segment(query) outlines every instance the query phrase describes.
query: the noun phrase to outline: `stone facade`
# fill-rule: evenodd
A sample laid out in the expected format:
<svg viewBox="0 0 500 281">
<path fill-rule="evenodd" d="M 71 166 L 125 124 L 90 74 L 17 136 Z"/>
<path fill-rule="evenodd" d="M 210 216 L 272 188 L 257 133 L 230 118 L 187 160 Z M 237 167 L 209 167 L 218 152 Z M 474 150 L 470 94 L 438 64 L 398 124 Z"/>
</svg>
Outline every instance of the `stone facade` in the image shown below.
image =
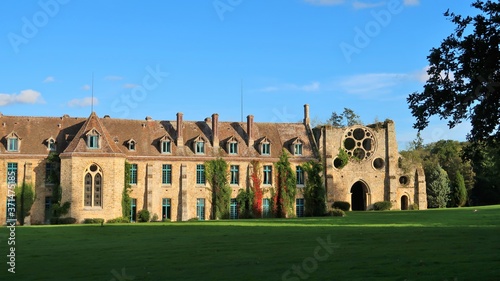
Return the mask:
<svg viewBox="0 0 500 281">
<path fill-rule="evenodd" d="M 271 170 L 271 182 L 262 186 L 265 190 L 273 186 L 275 179 L 274 166 L 283 148 L 289 153 L 292 170 L 309 161 L 321 161 L 325 169 L 323 176 L 327 193 L 327 205 L 331 206 L 334 201 L 346 201 L 352 203 L 353 210 L 368 210 L 377 201 L 392 201 L 394 209 L 406 209 L 415 202 L 422 209 L 426 208 L 425 178 L 420 167 L 404 170 L 398 167 L 399 157 L 393 121 L 366 126 L 356 126 L 345 128 L 334 128 L 327 126 L 312 129 L 309 124 L 309 107 L 305 105 L 304 123 L 256 123 L 252 115 L 247 117 L 247 122 L 219 122 L 218 113 L 200 122 L 184 121 L 183 113 L 178 113 L 176 121 L 156 121 L 149 117 L 144 120 L 113 119 L 108 116 L 100 118 L 93 112 L 88 118 L 54 117 L 33 117 L 1 116 L 0 174 L 6 177 L 0 183 L 0 196 L 7 198 L 6 172 L 15 168 L 18 184 L 31 183 L 35 188 L 36 200 L 31 210 L 30 222 L 36 225 L 49 222 L 52 190 L 55 186 L 49 182 L 47 160 L 50 153 L 57 153 L 60 157 L 60 185 L 62 189 L 62 202 L 71 201 L 71 209 L 67 216 L 76 218 L 79 223 L 86 218 L 102 218 L 106 220 L 122 216 L 122 194 L 124 186 L 125 162 L 132 164 L 131 198 L 134 219 L 139 210 L 146 209 L 152 214 L 175 221 L 186 220 L 197 217 L 210 219 L 211 197 L 210 186 L 199 179 L 201 173 L 200 169 L 206 161 L 221 157 L 234 169 L 234 182 L 231 186 L 233 198 L 250 184 L 251 161 L 256 160 Z M 339 148 L 352 155 L 351 160 L 342 168 L 338 167 Z M 0 204 L 0 213 L 6 214 L 6 204 Z M 297 199 L 303 198 L 301 189 L 304 185 L 299 185 Z M 0 223 L 5 223 L 5 216 L 0 216 Z M 263 198 L 271 197 L 268 191 Z"/>
</svg>

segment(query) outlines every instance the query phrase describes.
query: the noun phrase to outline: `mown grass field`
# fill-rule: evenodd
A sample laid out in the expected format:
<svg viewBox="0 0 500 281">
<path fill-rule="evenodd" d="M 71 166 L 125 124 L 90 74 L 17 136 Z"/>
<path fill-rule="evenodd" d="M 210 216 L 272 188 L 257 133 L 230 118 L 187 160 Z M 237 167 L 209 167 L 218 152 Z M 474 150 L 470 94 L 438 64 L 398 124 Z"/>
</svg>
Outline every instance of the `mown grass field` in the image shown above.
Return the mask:
<svg viewBox="0 0 500 281">
<path fill-rule="evenodd" d="M 500 280 L 500 206 L 489 207 L 418 211 L 351 212 L 345 217 L 326 217 L 320 218 L 218 221 L 111 225 L 32 226 L 16 228 L 16 274 L 9 274 L 7 262 L 8 249 L 7 241 L 8 229 L 4 226 L 0 233 L 0 246 L 2 258 L 0 280 L 242 280 L 457 280 Z"/>
</svg>

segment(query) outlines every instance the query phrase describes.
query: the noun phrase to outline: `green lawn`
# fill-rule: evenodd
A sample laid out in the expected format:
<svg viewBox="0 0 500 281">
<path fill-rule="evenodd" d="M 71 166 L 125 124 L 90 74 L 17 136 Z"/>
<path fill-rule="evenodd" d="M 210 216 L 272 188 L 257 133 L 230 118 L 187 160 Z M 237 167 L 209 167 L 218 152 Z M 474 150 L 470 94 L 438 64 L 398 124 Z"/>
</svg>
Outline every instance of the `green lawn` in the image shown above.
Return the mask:
<svg viewBox="0 0 500 281">
<path fill-rule="evenodd" d="M 418 211 L 350 212 L 346 217 L 326 217 L 322 218 L 219 221 L 112 225 L 33 226 L 16 228 L 16 274 L 7 273 L 7 241 L 8 229 L 4 226 L 0 233 L 1 264 L 0 280 L 242 280 L 484 280 L 500 280 L 500 206 L 489 207 Z"/>
</svg>

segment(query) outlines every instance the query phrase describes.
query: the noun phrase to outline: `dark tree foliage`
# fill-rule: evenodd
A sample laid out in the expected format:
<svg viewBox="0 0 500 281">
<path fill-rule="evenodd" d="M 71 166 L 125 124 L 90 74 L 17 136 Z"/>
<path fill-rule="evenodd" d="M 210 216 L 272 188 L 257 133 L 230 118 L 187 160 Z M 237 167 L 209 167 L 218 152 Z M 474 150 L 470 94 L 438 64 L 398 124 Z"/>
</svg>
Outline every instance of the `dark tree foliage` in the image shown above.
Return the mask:
<svg viewBox="0 0 500 281">
<path fill-rule="evenodd" d="M 447 11 L 443 15 L 456 25 L 454 32 L 442 41 L 440 47 L 431 49 L 428 59 L 430 67 L 427 72 L 429 76 L 423 91 L 410 94 L 407 100 L 413 116 L 418 120 L 414 125 L 415 129 L 423 130 L 429 123 L 429 117 L 438 116 L 442 119 L 447 119 L 450 129 L 466 119 L 470 120 L 472 128 L 467 137 L 472 141 L 500 139 L 500 96 L 498 91 L 500 87 L 500 3 L 496 1 L 481 1 L 477 0 L 471 5 L 478 10 L 478 14 L 471 16 L 463 16 Z"/>
</svg>

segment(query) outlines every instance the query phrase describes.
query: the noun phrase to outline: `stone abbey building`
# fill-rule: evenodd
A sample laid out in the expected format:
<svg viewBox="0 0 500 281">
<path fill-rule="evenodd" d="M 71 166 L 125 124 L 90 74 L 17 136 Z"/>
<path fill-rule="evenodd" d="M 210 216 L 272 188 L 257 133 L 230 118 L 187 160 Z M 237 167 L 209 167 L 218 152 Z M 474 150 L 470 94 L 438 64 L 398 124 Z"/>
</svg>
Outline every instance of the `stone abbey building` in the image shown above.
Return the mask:
<svg viewBox="0 0 500 281">
<path fill-rule="evenodd" d="M 36 199 L 31 210 L 30 220 L 32 224 L 49 223 L 53 181 L 49 175 L 54 168 L 60 172 L 60 185 L 62 189 L 62 202 L 71 201 L 71 207 L 67 216 L 76 218 L 79 223 L 86 218 L 102 218 L 106 220 L 122 216 L 122 195 L 124 187 L 125 162 L 129 163 L 133 219 L 139 210 L 146 209 L 160 218 L 166 218 L 176 221 L 194 218 L 209 219 L 211 192 L 205 180 L 204 162 L 220 156 L 230 164 L 230 184 L 232 188 L 232 198 L 236 197 L 239 190 L 247 187 L 252 169 L 251 160 L 259 161 L 263 189 L 272 187 L 276 180 L 273 164 L 277 162 L 283 148 L 289 153 L 291 165 L 296 172 L 298 189 L 295 210 L 298 217 L 304 215 L 304 201 L 301 191 L 307 180 L 300 165 L 311 160 L 322 161 L 328 206 L 335 201 L 350 201 L 352 210 L 369 210 L 376 201 L 391 201 L 394 209 L 408 209 L 410 204 L 416 203 L 421 210 L 427 208 L 424 172 L 418 167 L 404 170 L 398 166 L 401 157 L 398 152 L 394 125 L 392 121 L 365 126 L 358 125 L 344 128 L 322 127 L 310 128 L 309 106 L 305 105 L 303 123 L 257 123 L 252 115 L 247 117 L 247 122 L 220 122 L 217 113 L 202 121 L 183 121 L 183 113 L 177 113 L 176 121 L 156 121 L 149 117 L 144 120 L 130 120 L 100 117 L 93 113 L 87 118 L 76 118 L 65 115 L 61 117 L 40 117 L 0 116 L 0 176 L 0 196 L 6 199 L 8 195 L 7 175 L 15 174 L 16 184 L 31 183 L 35 189 Z M 340 148 L 353 157 L 344 167 L 340 167 L 338 158 Z M 48 155 L 56 152 L 60 158 L 59 168 L 48 161 Z M 270 196 L 268 191 L 264 196 L 262 207 L 264 213 L 269 212 Z M 237 218 L 236 200 L 231 200 L 231 218 Z M 6 214 L 6 203 L 0 205 L 0 213 Z M 0 223 L 6 223 L 6 215 L 1 215 Z"/>
</svg>

